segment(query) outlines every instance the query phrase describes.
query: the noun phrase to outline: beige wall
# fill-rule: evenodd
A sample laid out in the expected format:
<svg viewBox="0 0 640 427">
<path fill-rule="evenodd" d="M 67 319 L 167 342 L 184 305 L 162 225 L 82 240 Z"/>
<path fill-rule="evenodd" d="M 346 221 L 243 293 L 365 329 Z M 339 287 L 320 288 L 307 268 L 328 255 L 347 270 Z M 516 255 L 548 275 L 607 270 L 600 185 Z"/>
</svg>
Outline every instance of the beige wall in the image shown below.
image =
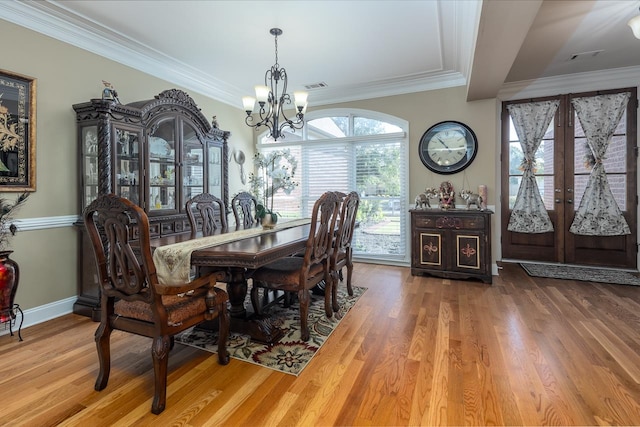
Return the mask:
<svg viewBox="0 0 640 427">
<path fill-rule="evenodd" d="M 43 218 L 78 214 L 78 177 L 75 116 L 71 105 L 101 96 L 102 80 L 110 81 L 117 90 L 121 102 L 126 103 L 151 98 L 164 90 L 176 87 L 185 90 L 192 96 L 207 119 L 215 115 L 221 128 L 232 133 L 229 149 L 241 149 L 247 154 L 246 171 L 250 171 L 255 136 L 253 130 L 244 124 L 244 113 L 239 106 L 235 108 L 164 81 L 2 20 L 0 39 L 11 41 L 3 45 L 3 69 L 37 78 L 37 190 L 18 214 L 18 218 Z M 447 176 L 436 175 L 423 166 L 417 154 L 419 138 L 431 125 L 444 120 L 456 120 L 468 124 L 478 136 L 479 150 L 475 161 L 466 171 L 466 179 L 472 188 L 482 183 L 489 187 L 489 204 L 495 204 L 496 104 L 495 100 L 466 102 L 466 88 L 460 87 L 362 101 L 314 107 L 318 109 L 349 107 L 377 111 L 399 117 L 409 122 L 410 158 L 410 195 L 411 199 L 427 186 L 436 186 L 447 178 L 459 190 L 463 185 L 464 173 Z M 73 297 L 77 294 L 77 231 L 72 227 L 58 228 L 19 232 L 12 241 L 13 257 L 20 265 L 21 277 L 17 300 L 24 310 Z M 231 196 L 242 188 L 238 167 L 232 160 L 229 169 Z M 14 194 L 1 193 L 0 197 L 13 198 Z"/>
</svg>

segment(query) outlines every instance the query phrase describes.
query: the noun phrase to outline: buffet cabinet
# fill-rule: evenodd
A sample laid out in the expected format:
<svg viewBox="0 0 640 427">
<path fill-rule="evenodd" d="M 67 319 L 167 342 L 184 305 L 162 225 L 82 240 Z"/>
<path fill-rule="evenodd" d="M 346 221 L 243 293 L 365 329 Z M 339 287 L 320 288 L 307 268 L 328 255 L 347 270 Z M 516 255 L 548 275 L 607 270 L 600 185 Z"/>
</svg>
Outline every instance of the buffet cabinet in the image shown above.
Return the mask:
<svg viewBox="0 0 640 427">
<path fill-rule="evenodd" d="M 411 216 L 411 275 L 427 274 L 440 277 L 455 279 L 475 278 L 487 283 L 492 283 L 491 264 L 491 216 L 493 212 L 488 210 L 480 211 L 467 210 L 413 209 L 409 211 Z"/>
<path fill-rule="evenodd" d="M 216 123 L 209 123 L 191 97 L 181 90 L 173 89 L 162 92 L 153 99 L 123 105 L 113 99 L 93 99 L 88 102 L 73 105 L 76 115 L 80 165 L 79 211 L 83 211 L 99 194 L 114 193 L 130 200 L 144 209 L 149 218 L 151 237 L 191 232 L 185 208 L 186 201 L 197 194 L 208 192 L 222 199 L 229 206 L 227 161 L 229 132 L 218 129 Z M 81 218 L 78 224 L 80 243 L 79 299 L 74 305 L 74 312 L 99 320 L 99 287 L 93 252 Z"/>
</svg>

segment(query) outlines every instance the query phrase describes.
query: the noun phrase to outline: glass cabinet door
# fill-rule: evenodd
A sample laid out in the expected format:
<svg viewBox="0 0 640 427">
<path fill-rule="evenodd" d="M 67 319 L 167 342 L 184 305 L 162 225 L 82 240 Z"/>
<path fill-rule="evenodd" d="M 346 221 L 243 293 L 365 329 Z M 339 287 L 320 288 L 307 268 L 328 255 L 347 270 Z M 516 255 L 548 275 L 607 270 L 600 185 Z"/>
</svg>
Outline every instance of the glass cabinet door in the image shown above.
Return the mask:
<svg viewBox="0 0 640 427">
<path fill-rule="evenodd" d="M 141 191 L 140 172 L 141 168 L 140 153 L 140 144 L 142 137 L 140 130 L 132 130 L 117 127 L 114 129 L 115 135 L 115 176 L 114 193 L 127 199 L 140 206 L 142 196 Z"/>
<path fill-rule="evenodd" d="M 149 168 L 148 172 L 149 188 L 148 208 L 149 212 L 164 210 L 177 210 L 176 189 L 176 179 L 175 175 L 176 167 L 176 120 L 172 118 L 160 121 L 155 130 L 149 137 Z"/>
<path fill-rule="evenodd" d="M 221 167 L 222 159 L 222 146 L 210 145 L 208 149 L 208 164 L 209 162 L 208 170 L 209 174 L 208 181 L 208 192 L 220 198 L 223 198 L 222 185 L 222 165 Z"/>
<path fill-rule="evenodd" d="M 96 124 L 89 126 L 85 126 L 80 129 L 82 157 L 83 179 L 82 186 L 83 190 L 82 203 L 82 209 L 89 205 L 98 195 L 98 137 Z"/>
<path fill-rule="evenodd" d="M 188 199 L 204 192 L 205 178 L 205 162 L 203 145 L 197 137 L 197 133 L 193 127 L 187 123 L 183 123 L 183 148 L 182 173 L 183 187 L 181 207 L 184 207 Z"/>
</svg>

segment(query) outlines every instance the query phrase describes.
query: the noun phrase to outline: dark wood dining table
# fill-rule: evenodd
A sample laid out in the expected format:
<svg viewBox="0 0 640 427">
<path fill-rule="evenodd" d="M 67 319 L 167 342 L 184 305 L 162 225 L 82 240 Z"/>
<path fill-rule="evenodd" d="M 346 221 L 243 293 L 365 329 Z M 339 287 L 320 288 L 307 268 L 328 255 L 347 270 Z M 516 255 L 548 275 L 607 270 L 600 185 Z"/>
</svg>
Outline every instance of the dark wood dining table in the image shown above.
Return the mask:
<svg viewBox="0 0 640 427">
<path fill-rule="evenodd" d="M 260 317 L 252 313 L 248 313 L 245 304 L 248 287 L 247 281 L 251 276 L 253 271 L 275 260 L 293 255 L 304 250 L 309 236 L 310 223 L 287 228 L 273 230 L 256 236 L 246 237 L 230 242 L 194 250 L 191 254 L 191 265 L 197 267 L 201 274 L 206 274 L 207 270 L 217 271 L 222 270 L 227 271 L 227 291 L 229 295 L 231 322 L 231 329 L 249 335 L 256 340 L 269 343 L 277 342 L 282 337 L 282 331 L 270 323 L 269 317 Z M 153 239 L 151 243 L 152 248 L 186 241 L 198 237 L 190 234 L 182 234 Z M 235 227 L 225 230 L 220 230 L 216 233 L 234 233 Z"/>
</svg>

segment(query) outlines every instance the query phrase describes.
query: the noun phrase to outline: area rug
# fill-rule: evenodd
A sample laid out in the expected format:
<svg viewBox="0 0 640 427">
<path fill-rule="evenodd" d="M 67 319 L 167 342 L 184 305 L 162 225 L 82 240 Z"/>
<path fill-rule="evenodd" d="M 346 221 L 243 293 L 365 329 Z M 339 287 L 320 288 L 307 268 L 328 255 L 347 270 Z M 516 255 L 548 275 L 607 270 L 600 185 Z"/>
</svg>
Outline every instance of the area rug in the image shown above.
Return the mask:
<svg viewBox="0 0 640 427">
<path fill-rule="evenodd" d="M 300 373 L 328 338 L 362 294 L 367 290 L 363 287 L 353 287 L 354 295 L 349 297 L 345 285 L 341 284 L 338 289 L 338 299 L 340 310 L 330 318 L 326 317 L 324 309 L 324 297 L 312 294 L 309 311 L 308 322 L 311 337 L 307 343 L 300 339 L 299 305 L 297 299 L 286 309 L 281 303 L 275 304 L 266 310 L 274 324 L 284 331 L 284 336 L 280 341 L 274 344 L 266 344 L 253 341 L 249 336 L 231 332 L 229 337 L 228 350 L 231 357 L 296 376 Z M 175 338 L 176 342 L 213 352 L 217 351 L 217 332 L 199 329 L 195 327 L 182 333 Z M 251 303 L 248 297 L 245 303 L 249 308 Z"/>
<path fill-rule="evenodd" d="M 531 276 L 538 277 L 552 278 L 583 281 L 605 283 L 640 286 L 640 278 L 636 273 L 628 271 L 611 269 L 577 266 L 546 264 L 521 263 L 522 268 Z"/>
</svg>

